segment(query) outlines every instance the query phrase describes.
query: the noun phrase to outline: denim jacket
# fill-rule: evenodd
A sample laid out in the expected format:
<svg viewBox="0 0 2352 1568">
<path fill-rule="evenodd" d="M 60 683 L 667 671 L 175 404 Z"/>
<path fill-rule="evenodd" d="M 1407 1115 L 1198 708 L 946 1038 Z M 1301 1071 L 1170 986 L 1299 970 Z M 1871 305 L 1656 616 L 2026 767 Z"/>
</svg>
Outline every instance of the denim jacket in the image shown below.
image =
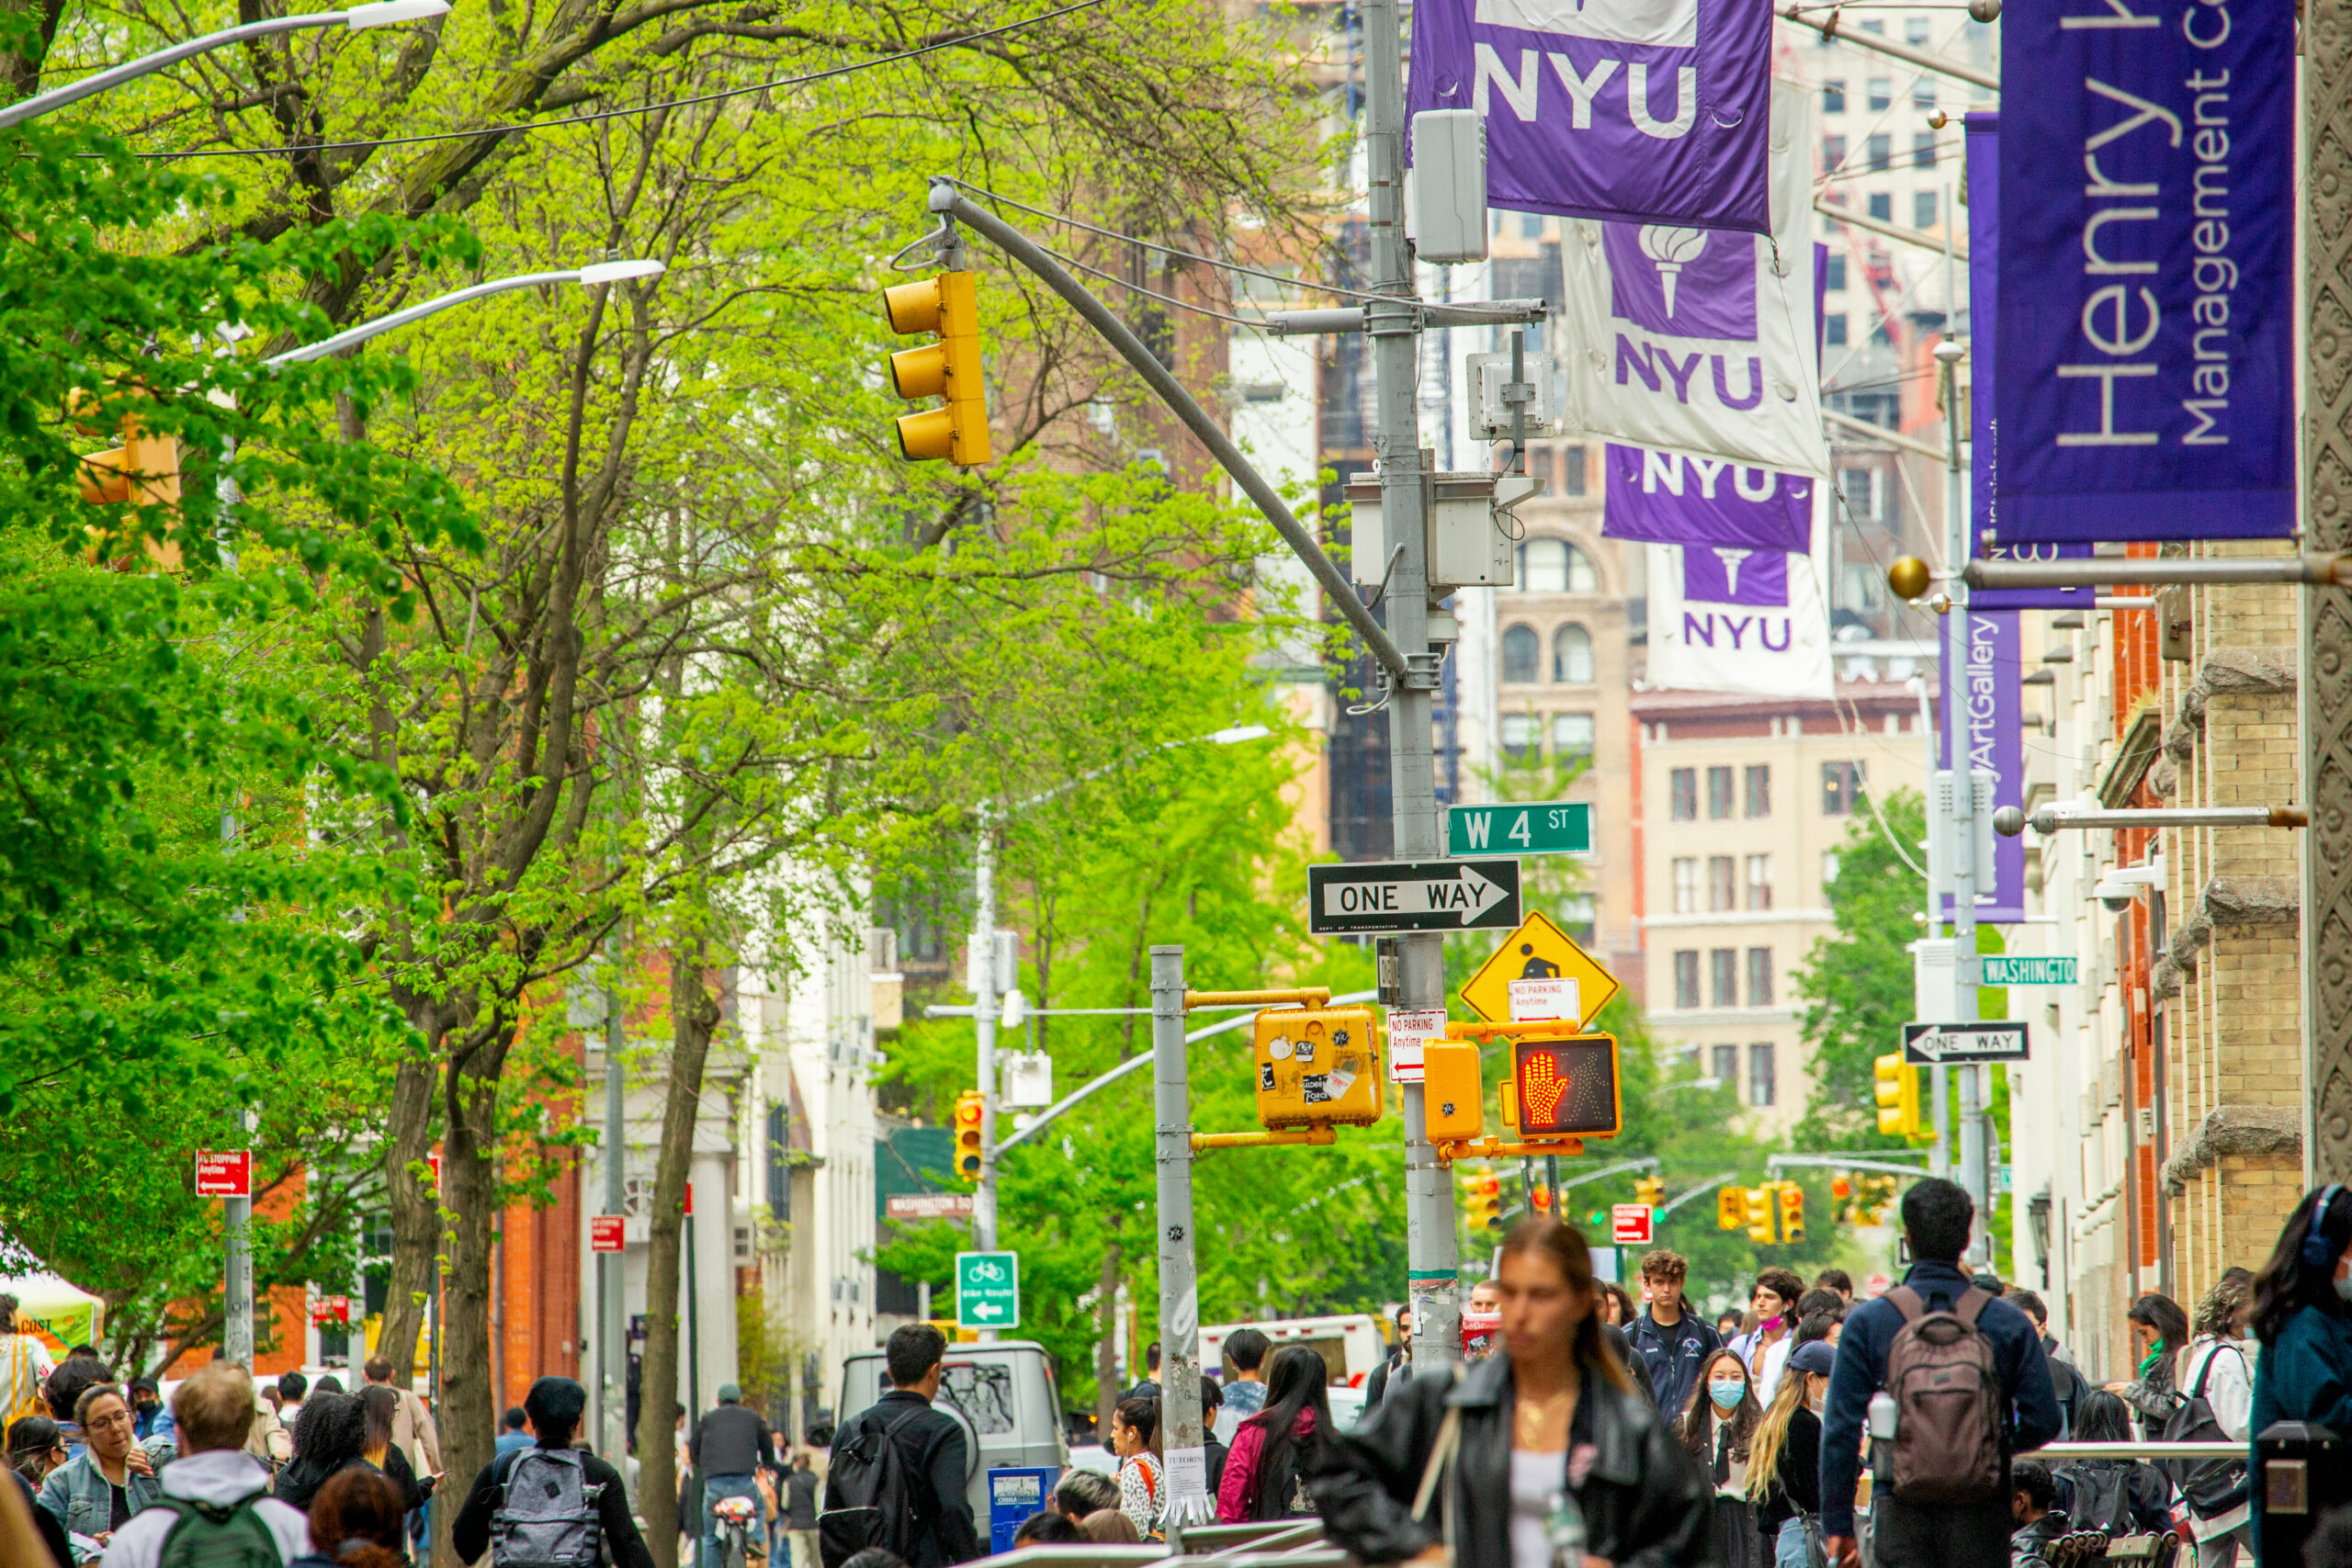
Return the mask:
<svg viewBox="0 0 2352 1568">
<path fill-rule="evenodd" d="M 49 1473 L 40 1489 L 37 1502 L 62 1522 L 69 1531 L 93 1537 L 111 1529 L 111 1486 L 94 1458 L 86 1451 Z M 132 1472 L 127 1477 L 126 1491 L 133 1516 L 155 1503 L 162 1494 L 159 1478 Z"/>
</svg>

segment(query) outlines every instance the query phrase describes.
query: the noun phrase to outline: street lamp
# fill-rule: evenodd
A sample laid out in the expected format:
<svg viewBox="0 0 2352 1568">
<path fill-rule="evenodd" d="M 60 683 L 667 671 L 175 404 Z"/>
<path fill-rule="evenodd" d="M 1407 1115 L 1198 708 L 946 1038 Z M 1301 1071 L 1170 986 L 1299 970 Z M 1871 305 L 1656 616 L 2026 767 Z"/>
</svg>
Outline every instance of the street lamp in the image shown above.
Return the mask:
<svg viewBox="0 0 2352 1568">
<path fill-rule="evenodd" d="M 297 30 L 343 26 L 356 31 L 445 15 L 451 9 L 447 0 L 378 0 L 345 11 L 299 15 L 255 21 L 201 36 L 0 108 L 0 130 L 9 129 L 193 57 L 253 39 Z"/>
<path fill-rule="evenodd" d="M 654 259 L 627 259 L 593 264 L 575 269 L 516 275 L 461 288 L 361 324 L 330 337 L 273 356 L 262 363 L 269 367 L 320 359 L 353 347 L 377 336 L 457 306 L 511 290 L 560 283 L 574 283 L 588 288 L 632 278 L 660 276 L 666 271 L 666 264 Z M 383 0 L 387 5 L 443 5 L 445 0 Z"/>
</svg>

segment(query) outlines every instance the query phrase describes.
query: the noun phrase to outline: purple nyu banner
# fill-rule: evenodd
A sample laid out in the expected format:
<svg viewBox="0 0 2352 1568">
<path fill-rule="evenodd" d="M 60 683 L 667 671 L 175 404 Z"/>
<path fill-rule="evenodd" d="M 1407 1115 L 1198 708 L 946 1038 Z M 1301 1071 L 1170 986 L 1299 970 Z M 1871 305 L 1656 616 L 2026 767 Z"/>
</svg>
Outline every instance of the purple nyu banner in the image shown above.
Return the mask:
<svg viewBox="0 0 2352 1568">
<path fill-rule="evenodd" d="M 1768 0 L 1420 0 L 1413 11 L 1409 110 L 1474 108 L 1485 118 L 1488 152 L 1488 202 L 1494 208 L 1629 222 L 1770 232 L 1767 183 L 1771 11 Z"/>
<path fill-rule="evenodd" d="M 1626 540 L 1803 553 L 1809 547 L 1815 481 L 1809 477 L 1611 443 L 1605 452 L 1604 536 Z"/>
<path fill-rule="evenodd" d="M 1967 612 L 1966 700 L 1956 718 L 1970 770 L 1994 775 L 1993 807 L 2023 806 L 2020 619 L 2016 611 L 1984 611 L 1972 604 Z M 2024 920 L 2024 839 L 1995 836 L 1993 874 L 1988 882 L 1981 866 L 1976 871 L 1976 919 L 1986 923 L 2017 923 Z M 1950 769 L 1955 724 L 1947 716 L 1941 726 L 1941 765 Z M 1942 912 L 1949 918 L 1951 900 L 1945 896 Z"/>
<path fill-rule="evenodd" d="M 1972 480 L 1973 555 L 1986 559 L 2051 560 L 2090 557 L 2088 543 L 2007 545 L 1999 536 L 1997 494 L 1998 423 L 1993 389 L 1996 387 L 1997 333 L 1972 331 Z M 1969 251 L 1969 310 L 1974 324 L 1997 321 L 1999 233 L 1998 199 L 1998 112 L 1979 110 L 1964 116 Z M 1987 610 L 2037 608 L 2093 608 L 2096 592 L 2093 588 L 2045 588 L 2009 590 L 1971 590 L 1970 606 Z"/>
<path fill-rule="evenodd" d="M 2003 544 L 2278 536 L 2294 526 L 2292 198 L 2295 6 L 2289 1 L 2053 0 L 2005 12 L 1998 180 L 2005 209 L 1998 260 L 1996 408 L 1998 536 Z"/>
</svg>

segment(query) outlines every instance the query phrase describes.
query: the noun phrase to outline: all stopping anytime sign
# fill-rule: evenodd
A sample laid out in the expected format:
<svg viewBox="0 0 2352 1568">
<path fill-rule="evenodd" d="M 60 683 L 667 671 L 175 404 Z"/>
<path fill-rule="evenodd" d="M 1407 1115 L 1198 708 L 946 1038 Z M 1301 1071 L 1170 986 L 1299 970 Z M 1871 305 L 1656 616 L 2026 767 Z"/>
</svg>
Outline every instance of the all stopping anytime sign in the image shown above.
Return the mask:
<svg viewBox="0 0 2352 1568">
<path fill-rule="evenodd" d="M 195 1191 L 200 1197 L 251 1198 L 253 1150 L 199 1150 L 196 1157 Z"/>
</svg>

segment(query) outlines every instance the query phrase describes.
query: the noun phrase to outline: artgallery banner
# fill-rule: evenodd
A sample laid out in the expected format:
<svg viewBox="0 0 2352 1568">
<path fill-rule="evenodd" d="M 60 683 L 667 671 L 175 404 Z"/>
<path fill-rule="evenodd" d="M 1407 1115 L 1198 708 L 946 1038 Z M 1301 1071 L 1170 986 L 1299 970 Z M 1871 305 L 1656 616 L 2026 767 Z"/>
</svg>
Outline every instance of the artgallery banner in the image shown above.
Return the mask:
<svg viewBox="0 0 2352 1568">
<path fill-rule="evenodd" d="M 1941 766 L 1951 769 L 1953 735 L 1960 735 L 1968 770 L 1993 775 L 1993 807 L 2023 806 L 2024 793 L 2021 707 L 2021 649 L 2019 616 L 2016 611 L 1986 611 L 1972 604 L 1966 613 L 1965 694 L 1956 726 L 1944 723 L 1939 741 Z M 2025 919 L 2025 844 L 2023 837 L 1995 836 L 1991 876 L 1981 864 L 1975 868 L 1976 919 L 1989 923 L 2017 923 Z M 1949 919 L 1951 902 L 1948 892 L 1942 898 L 1942 913 Z"/>
<path fill-rule="evenodd" d="M 2001 209 L 1995 378 L 1998 536 L 2003 544 L 2284 536 L 2294 525 L 2292 192 L 2296 6 L 2289 0 L 2197 0 L 2160 8 L 2151 0 L 2056 0 L 2004 13 L 1998 180 Z"/>
<path fill-rule="evenodd" d="M 1772 13 L 1768 0 L 1419 0 L 1412 14 L 1409 111 L 1475 108 L 1485 118 L 1490 207 L 1600 220 L 1768 232 L 1766 145 Z"/>
<path fill-rule="evenodd" d="M 1710 544 L 1649 546 L 1649 681 L 1659 687 L 1828 698 L 1835 694 L 1826 600 L 1826 486 L 1814 486 L 1809 549 L 1796 552 Z M 1708 523 L 1693 518 L 1685 536 L 1702 536 Z"/>
<path fill-rule="evenodd" d="M 1772 238 L 1683 226 L 1578 221 L 1567 225 L 1557 333 L 1566 384 L 1562 417 L 1566 430 L 1658 450 L 1827 479 L 1827 451 L 1821 426 L 1809 158 L 1810 95 L 1790 84 L 1772 85 Z"/>
</svg>

